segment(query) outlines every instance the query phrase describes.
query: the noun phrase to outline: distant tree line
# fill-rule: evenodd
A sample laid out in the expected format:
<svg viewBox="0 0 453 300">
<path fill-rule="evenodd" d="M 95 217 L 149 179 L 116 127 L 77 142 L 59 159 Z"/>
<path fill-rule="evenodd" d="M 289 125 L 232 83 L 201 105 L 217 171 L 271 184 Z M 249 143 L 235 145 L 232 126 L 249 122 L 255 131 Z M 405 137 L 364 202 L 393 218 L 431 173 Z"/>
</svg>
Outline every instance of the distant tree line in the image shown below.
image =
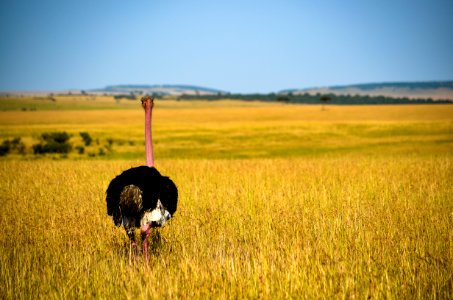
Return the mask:
<svg viewBox="0 0 453 300">
<path fill-rule="evenodd" d="M 327 94 L 311 94 L 307 93 L 301 94 L 294 94 L 290 93 L 284 94 L 271 93 L 269 94 L 239 94 L 191 95 L 182 95 L 178 98 L 181 100 L 193 100 L 197 99 L 204 100 L 218 100 L 227 99 L 249 101 L 281 102 L 286 103 L 315 104 L 324 104 L 327 102 L 338 105 L 355 104 L 443 104 L 447 103 L 452 104 L 453 100 L 444 99 L 442 100 L 434 100 L 430 98 L 420 99 L 414 99 L 403 97 L 372 96 L 364 95 L 339 95 L 331 93 Z"/>
<path fill-rule="evenodd" d="M 131 94 L 118 94 L 113 96 L 114 98 L 114 99 L 118 100 L 123 99 L 132 100 L 136 100 L 137 98 L 137 96 L 133 93 L 129 93 Z"/>
<path fill-rule="evenodd" d="M 113 98 L 116 100 L 126 99 L 127 100 L 137 100 L 138 97 L 137 97 L 136 93 L 132 92 L 128 94 L 117 94 L 113 95 Z M 165 96 L 165 94 L 156 92 L 157 93 L 151 93 L 150 96 L 157 97 Z M 137 94 L 142 94 L 142 92 L 141 92 Z"/>
</svg>

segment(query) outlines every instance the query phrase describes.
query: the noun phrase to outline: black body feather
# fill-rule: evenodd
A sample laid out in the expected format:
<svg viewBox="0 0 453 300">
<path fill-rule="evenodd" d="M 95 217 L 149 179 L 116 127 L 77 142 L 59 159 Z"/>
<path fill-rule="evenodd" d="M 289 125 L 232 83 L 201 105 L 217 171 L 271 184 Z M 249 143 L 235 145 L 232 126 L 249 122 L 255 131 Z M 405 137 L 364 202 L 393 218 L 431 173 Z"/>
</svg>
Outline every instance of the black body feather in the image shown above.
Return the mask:
<svg viewBox="0 0 453 300">
<path fill-rule="evenodd" d="M 135 227 L 139 227 L 141 218 L 145 212 L 155 208 L 159 199 L 166 210 L 173 216 L 177 208 L 178 194 L 177 187 L 169 177 L 162 176 L 155 167 L 141 166 L 126 170 L 111 181 L 106 192 L 107 211 L 108 215 L 112 216 L 115 225 L 121 226 L 123 216 L 129 219 L 135 221 Z M 137 187 L 141 193 L 142 206 L 129 202 L 121 201 L 120 198 L 128 197 L 128 192 L 131 196 L 134 193 L 124 188 L 131 185 Z"/>
</svg>

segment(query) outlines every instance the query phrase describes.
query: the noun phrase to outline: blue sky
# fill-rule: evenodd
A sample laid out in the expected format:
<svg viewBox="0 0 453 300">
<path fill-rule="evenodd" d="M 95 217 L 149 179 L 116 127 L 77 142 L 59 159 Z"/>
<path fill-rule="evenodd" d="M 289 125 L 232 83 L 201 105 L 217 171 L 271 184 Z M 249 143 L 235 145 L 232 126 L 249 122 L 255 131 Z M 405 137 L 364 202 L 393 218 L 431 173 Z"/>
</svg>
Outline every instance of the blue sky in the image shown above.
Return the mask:
<svg viewBox="0 0 453 300">
<path fill-rule="evenodd" d="M 453 80 L 453 0 L 432 0 L 328 1 L 282 0 L 278 1 L 232 0 L 228 1 L 140 0 L 127 1 L 105 0 L 39 0 L 1 0 L 0 5 L 0 90 L 45 90 L 98 88 L 113 84 L 186 84 L 217 88 L 225 91 L 246 93 L 257 92 L 265 93 L 284 89 L 372 82 Z"/>
</svg>

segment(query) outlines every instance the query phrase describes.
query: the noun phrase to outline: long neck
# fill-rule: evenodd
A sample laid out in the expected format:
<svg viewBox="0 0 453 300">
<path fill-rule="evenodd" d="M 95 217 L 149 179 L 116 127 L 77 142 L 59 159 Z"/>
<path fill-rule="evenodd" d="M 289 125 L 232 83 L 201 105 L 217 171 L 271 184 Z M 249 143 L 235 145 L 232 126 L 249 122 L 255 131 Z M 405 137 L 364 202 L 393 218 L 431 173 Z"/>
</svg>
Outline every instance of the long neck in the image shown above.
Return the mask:
<svg viewBox="0 0 453 300">
<path fill-rule="evenodd" d="M 146 154 L 146 163 L 148 167 L 153 167 L 154 165 L 154 158 L 152 140 L 152 132 L 151 128 L 152 120 L 152 105 L 146 105 L 145 108 L 145 132 Z"/>
</svg>

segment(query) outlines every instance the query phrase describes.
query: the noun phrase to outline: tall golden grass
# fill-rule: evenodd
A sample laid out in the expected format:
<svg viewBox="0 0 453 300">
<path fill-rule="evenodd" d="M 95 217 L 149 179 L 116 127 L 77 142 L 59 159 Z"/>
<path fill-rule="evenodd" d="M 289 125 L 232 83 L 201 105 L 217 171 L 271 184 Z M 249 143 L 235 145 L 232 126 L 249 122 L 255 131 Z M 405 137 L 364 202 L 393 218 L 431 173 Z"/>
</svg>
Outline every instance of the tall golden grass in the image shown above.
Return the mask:
<svg viewBox="0 0 453 300">
<path fill-rule="evenodd" d="M 133 266 L 128 265 L 128 241 L 123 229 L 114 227 L 105 210 L 104 191 L 111 177 L 122 170 L 140 162 L 114 161 L 46 161 L 42 162 L 4 161 L 0 162 L 2 208 L 0 225 L 2 229 L 0 259 L 1 294 L 7 298 L 184 298 L 350 298 L 354 297 L 365 298 L 448 298 L 452 296 L 453 242 L 452 161 L 448 158 L 358 158 L 345 158 L 214 160 L 167 160 L 159 163 L 159 170 L 174 179 L 180 190 L 180 206 L 172 221 L 160 231 L 161 239 L 153 238 L 149 268 L 144 264 L 142 255 L 138 254 Z"/>
</svg>

